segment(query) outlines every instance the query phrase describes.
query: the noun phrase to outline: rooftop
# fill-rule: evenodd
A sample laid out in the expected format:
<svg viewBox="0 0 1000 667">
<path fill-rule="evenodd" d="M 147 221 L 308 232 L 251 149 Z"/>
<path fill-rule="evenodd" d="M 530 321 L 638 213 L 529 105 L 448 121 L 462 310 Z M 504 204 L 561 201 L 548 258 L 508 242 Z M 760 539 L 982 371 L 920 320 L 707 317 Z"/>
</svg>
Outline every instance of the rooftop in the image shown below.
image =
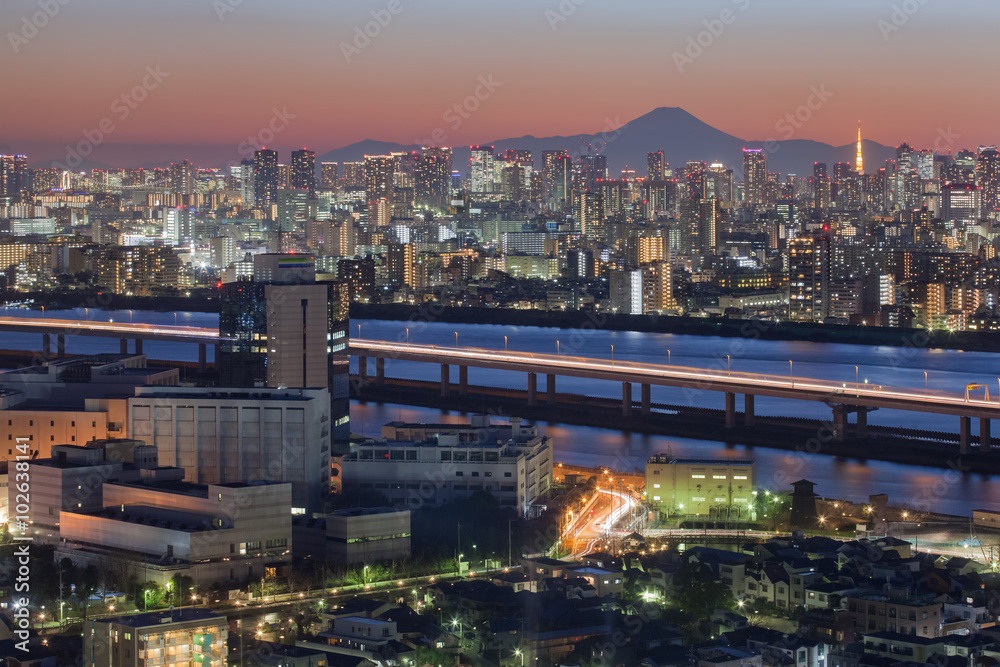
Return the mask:
<svg viewBox="0 0 1000 667">
<path fill-rule="evenodd" d="M 154 627 L 169 623 L 173 623 L 197 621 L 217 621 L 222 624 L 226 624 L 226 617 L 209 609 L 194 609 L 154 612 L 103 619 L 95 622 L 101 623 L 120 624 L 135 628 L 141 628 Z"/>
</svg>

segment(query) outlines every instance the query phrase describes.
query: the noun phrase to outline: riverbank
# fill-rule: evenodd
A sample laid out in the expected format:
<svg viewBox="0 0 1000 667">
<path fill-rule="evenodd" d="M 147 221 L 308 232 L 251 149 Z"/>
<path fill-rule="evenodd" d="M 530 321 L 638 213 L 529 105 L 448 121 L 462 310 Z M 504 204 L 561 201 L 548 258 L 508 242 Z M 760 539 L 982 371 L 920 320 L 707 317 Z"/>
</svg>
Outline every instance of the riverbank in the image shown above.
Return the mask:
<svg viewBox="0 0 1000 667">
<path fill-rule="evenodd" d="M 415 306 L 404 304 L 351 304 L 351 318 L 404 321 L 410 323 L 431 322 L 538 327 L 566 329 L 592 329 L 784 341 L 846 344 L 911 348 L 946 349 L 988 352 L 1000 352 L 1000 338 L 995 333 L 985 332 L 912 329 L 732 319 L 682 317 L 654 315 L 628 315 L 575 311 L 555 311 L 446 307 L 430 304 Z"/>
<path fill-rule="evenodd" d="M 733 319 L 597 313 L 585 311 L 551 311 L 487 308 L 446 307 L 434 304 L 373 304 L 351 303 L 350 318 L 357 319 L 426 323 L 478 324 L 565 329 L 589 329 L 783 341 L 989 352 L 1000 352 L 1000 337 L 993 332 L 930 330 Z M 96 308 L 106 310 L 143 310 L 159 312 L 180 312 L 219 313 L 219 300 L 215 289 L 200 289 L 192 292 L 191 296 L 133 297 L 105 293 L 97 290 L 79 290 L 56 293 L 8 293 L 5 303 L 31 302 L 31 308 L 48 309 Z"/>
</svg>

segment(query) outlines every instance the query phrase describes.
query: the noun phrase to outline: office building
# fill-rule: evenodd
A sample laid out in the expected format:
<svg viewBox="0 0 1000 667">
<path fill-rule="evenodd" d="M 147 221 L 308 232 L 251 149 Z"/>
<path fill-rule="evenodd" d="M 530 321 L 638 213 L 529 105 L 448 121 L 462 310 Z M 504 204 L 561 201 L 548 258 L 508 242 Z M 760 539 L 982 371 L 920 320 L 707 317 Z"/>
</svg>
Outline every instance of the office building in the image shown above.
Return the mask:
<svg viewBox="0 0 1000 667">
<path fill-rule="evenodd" d="M 756 493 L 756 463 L 752 460 L 700 460 L 678 459 L 658 454 L 647 461 L 645 470 L 646 500 L 662 517 L 677 516 L 698 516 L 721 520 L 752 520 L 754 497 Z"/>
<path fill-rule="evenodd" d="M 550 210 L 559 210 L 568 199 L 571 192 L 572 174 L 572 161 L 566 150 L 542 150 L 542 164 L 543 195 L 546 204 Z"/>
<path fill-rule="evenodd" d="M 128 431 L 131 436 L 156 447 L 161 465 L 174 466 L 184 470 L 185 481 L 203 484 L 219 484 L 256 481 L 287 482 L 292 484 L 292 508 L 298 513 L 321 511 L 323 498 L 329 489 L 330 439 L 330 400 L 327 388 L 256 388 L 248 390 L 189 387 L 163 388 L 145 387 L 136 389 L 135 396 L 128 399 Z"/>
<path fill-rule="evenodd" d="M 211 265 L 216 268 L 227 268 L 235 259 L 235 241 L 231 236 L 213 237 L 210 242 L 211 256 Z"/>
<path fill-rule="evenodd" d="M 351 564 L 381 561 L 406 561 L 411 555 L 410 511 L 391 508 L 350 508 L 336 511 L 326 516 L 325 527 L 326 559 L 336 563 Z"/>
<path fill-rule="evenodd" d="M 662 180 L 665 178 L 666 164 L 664 154 L 662 150 L 647 153 L 647 179 L 654 181 Z"/>
<path fill-rule="evenodd" d="M 229 622 L 225 615 L 206 609 L 183 609 L 175 611 L 163 611 L 85 621 L 83 629 L 83 664 L 92 667 L 146 667 L 152 665 L 196 664 L 206 667 L 224 667 L 227 663 L 227 643 Z"/>
<path fill-rule="evenodd" d="M 220 385 L 226 387 L 282 387 L 327 388 L 330 392 L 333 447 L 340 448 L 346 446 L 349 434 L 347 337 L 349 296 L 347 283 L 340 281 L 316 282 L 314 257 L 306 255 L 263 254 L 254 256 L 254 274 L 251 278 L 223 284 L 220 297 L 220 333 L 235 339 L 219 345 Z"/>
<path fill-rule="evenodd" d="M 394 507 L 413 509 L 465 498 L 476 492 L 487 492 L 496 497 L 501 505 L 514 508 L 523 516 L 531 515 L 534 502 L 550 487 L 552 480 L 552 443 L 548 437 L 538 435 L 535 426 L 524 426 L 519 418 L 512 418 L 510 424 L 492 424 L 488 416 L 476 415 L 470 425 L 389 423 L 382 428 L 382 437 L 361 442 L 356 450 L 343 457 L 341 465 L 345 493 L 373 490 L 386 496 Z"/>
</svg>

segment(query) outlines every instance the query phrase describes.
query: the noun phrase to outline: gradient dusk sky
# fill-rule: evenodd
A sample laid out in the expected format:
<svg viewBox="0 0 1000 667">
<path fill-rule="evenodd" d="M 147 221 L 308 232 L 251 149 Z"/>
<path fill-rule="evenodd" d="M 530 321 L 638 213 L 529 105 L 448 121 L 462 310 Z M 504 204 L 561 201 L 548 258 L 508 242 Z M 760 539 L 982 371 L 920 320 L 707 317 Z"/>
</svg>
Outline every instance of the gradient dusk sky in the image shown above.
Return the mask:
<svg viewBox="0 0 1000 667">
<path fill-rule="evenodd" d="M 1000 3 L 993 0 L 842 0 L 834 3 L 805 0 L 502 0 L 281 0 L 3 0 L 0 10 L 4 36 L 0 66 L 5 89 L 0 144 L 15 151 L 21 143 L 80 141 L 82 133 L 110 117 L 116 126 L 108 141 L 131 143 L 236 144 L 268 124 L 275 106 L 295 115 L 276 143 L 286 146 L 305 145 L 322 152 L 367 138 L 413 144 L 443 126 L 456 146 L 522 135 L 576 134 L 603 130 L 607 117 L 627 121 L 661 106 L 679 106 L 719 129 L 750 141 L 774 135 L 776 122 L 808 100 L 811 86 L 824 86 L 831 94 L 800 135 L 840 146 L 851 142 L 859 118 L 868 138 L 889 145 L 931 146 L 940 129 L 951 127 L 965 146 L 999 142 L 997 75 Z M 480 77 L 490 77 L 501 85 L 454 132 L 442 116 L 449 108 L 475 92 Z M 168 74 L 124 120 L 111 110 L 114 100 L 141 83 L 149 65 Z M 342 50 L 376 13 L 398 2 L 401 9 L 349 63 Z M 719 36 L 700 35 L 704 52 L 679 68 L 675 58 L 713 22 Z M 47 3 L 60 8 L 35 35 L 24 24 Z M 725 10 L 730 23 L 717 22 Z"/>
</svg>

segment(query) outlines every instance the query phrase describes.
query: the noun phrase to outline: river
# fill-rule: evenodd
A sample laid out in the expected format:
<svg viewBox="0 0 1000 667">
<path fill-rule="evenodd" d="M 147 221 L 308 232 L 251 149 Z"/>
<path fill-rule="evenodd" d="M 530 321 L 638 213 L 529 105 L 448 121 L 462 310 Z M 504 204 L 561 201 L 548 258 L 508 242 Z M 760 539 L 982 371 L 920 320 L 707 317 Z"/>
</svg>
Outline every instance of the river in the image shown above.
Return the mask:
<svg viewBox="0 0 1000 667">
<path fill-rule="evenodd" d="M 610 358 L 613 345 L 615 359 L 721 369 L 750 372 L 839 381 L 849 385 L 855 382 L 923 388 L 926 374 L 927 390 L 960 392 L 968 382 L 991 384 L 998 379 L 996 356 L 989 353 L 707 337 L 611 331 L 596 329 L 572 330 L 507 326 L 361 320 L 354 320 L 351 336 L 372 339 L 450 346 L 463 346 L 503 349 L 506 335 L 508 349 L 552 353 L 561 354 Z M 540 422 L 540 430 L 554 438 L 558 460 L 580 465 L 604 465 L 620 469 L 638 467 L 652 454 L 669 453 L 678 457 L 752 457 L 757 461 L 759 486 L 787 490 L 789 481 L 805 477 L 816 483 L 819 495 L 862 501 L 873 493 L 887 493 L 894 504 L 932 506 L 943 512 L 968 515 L 973 508 L 1000 509 L 1000 479 L 978 474 L 959 474 L 946 469 L 870 461 L 845 460 L 822 454 L 792 453 L 777 449 L 730 446 L 717 442 L 627 433 L 624 422 L 601 429 Z M 395 405 L 358 404 L 352 403 L 352 431 L 376 436 L 382 423 L 398 419 L 428 422 L 467 420 L 468 415 Z M 896 411 L 875 411 L 869 415 L 869 423 L 957 432 L 959 419 Z M 46 311 L 47 318 L 130 321 L 154 324 L 174 324 L 176 314 L 141 311 Z M 822 404 L 757 397 L 757 415 L 793 415 L 829 420 L 829 409 Z M 705 392 L 692 396 L 679 389 L 653 387 L 652 401 L 722 408 L 724 399 L 720 393 Z M 558 390 L 595 396 L 620 397 L 619 384 L 575 378 L 560 378 Z M 146 342 L 143 350 L 152 359 L 196 360 L 197 349 L 194 345 Z M 470 384 L 524 387 L 527 379 L 518 374 L 474 368 L 469 371 Z M 439 378 L 437 366 L 389 360 L 385 368 L 389 377 Z M 119 352 L 115 339 L 68 337 L 68 353 Z M 39 349 L 40 341 L 37 335 L 4 333 L 0 349 Z M 217 327 L 217 314 L 180 312 L 176 316 L 177 325 Z M 39 317 L 38 310 L 0 309 L 3 316 Z"/>
</svg>

